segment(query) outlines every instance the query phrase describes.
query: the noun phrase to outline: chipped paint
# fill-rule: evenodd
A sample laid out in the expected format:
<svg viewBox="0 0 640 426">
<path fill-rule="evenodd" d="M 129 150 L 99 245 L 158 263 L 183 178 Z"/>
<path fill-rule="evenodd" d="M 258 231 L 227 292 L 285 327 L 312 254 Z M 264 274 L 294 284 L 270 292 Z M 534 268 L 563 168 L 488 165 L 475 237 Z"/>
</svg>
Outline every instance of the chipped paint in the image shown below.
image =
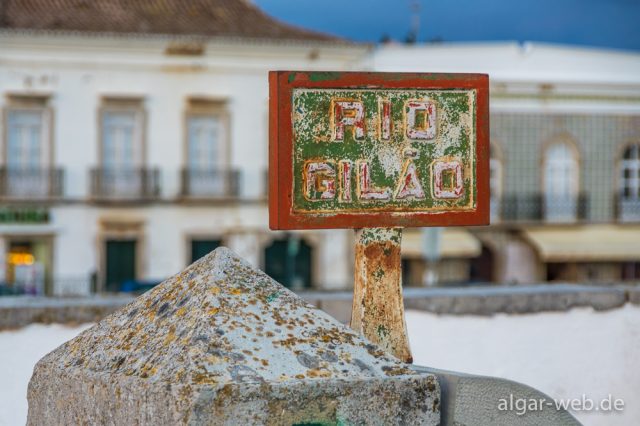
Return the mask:
<svg viewBox="0 0 640 426">
<path fill-rule="evenodd" d="M 278 71 L 270 73 L 270 227 L 274 229 L 344 228 L 467 225 L 487 224 L 489 218 L 488 169 L 489 153 L 488 76 L 477 74 L 327 73 Z M 455 197 L 450 196 L 448 186 L 436 189 L 436 177 L 433 173 L 433 162 L 451 158 L 459 163 L 462 177 L 455 181 Z M 308 173 L 308 162 L 328 164 L 330 170 L 320 179 L 311 179 Z"/>
<path fill-rule="evenodd" d="M 463 165 L 461 161 L 457 159 L 439 159 L 433 162 L 432 173 L 435 179 L 433 190 L 433 197 L 440 199 L 456 199 L 461 197 L 464 191 L 463 174 Z"/>
<path fill-rule="evenodd" d="M 405 320 L 401 284 L 401 242 L 402 230 L 397 228 L 367 228 L 356 231 L 355 279 L 351 321 L 350 326 L 394 356 L 406 362 L 412 361 Z"/>
<path fill-rule="evenodd" d="M 475 133 L 473 124 L 476 102 L 475 90 L 387 90 L 295 89 L 293 93 L 293 108 L 292 123 L 294 134 L 293 168 L 293 212 L 310 215 L 333 212 L 391 211 L 396 212 L 419 211 L 448 211 L 471 210 L 475 208 Z M 456 197 L 433 197 L 435 182 L 430 166 L 433 161 L 446 156 L 455 156 L 461 164 L 464 172 L 460 184 L 469 189 Z M 337 173 L 335 167 L 331 167 L 331 180 L 323 182 L 309 180 L 309 164 L 333 164 L 345 161 L 358 163 L 354 176 Z M 392 192 L 407 180 L 406 167 L 410 166 L 411 189 Z M 343 197 L 334 197 L 332 192 L 322 191 L 328 184 L 342 188 Z M 417 154 L 409 165 L 405 162 L 403 153 L 410 149 Z M 356 189 L 351 184 L 355 178 L 359 183 Z M 324 194 L 310 198 L 310 193 Z M 355 189 L 358 196 L 351 196 Z M 310 186 L 318 182 L 318 188 Z"/>
<path fill-rule="evenodd" d="M 435 138 L 436 132 L 436 109 L 434 103 L 430 101 L 418 100 L 406 100 L 405 115 L 406 119 L 405 124 L 406 135 L 409 139 L 416 140 L 430 140 Z"/>
</svg>

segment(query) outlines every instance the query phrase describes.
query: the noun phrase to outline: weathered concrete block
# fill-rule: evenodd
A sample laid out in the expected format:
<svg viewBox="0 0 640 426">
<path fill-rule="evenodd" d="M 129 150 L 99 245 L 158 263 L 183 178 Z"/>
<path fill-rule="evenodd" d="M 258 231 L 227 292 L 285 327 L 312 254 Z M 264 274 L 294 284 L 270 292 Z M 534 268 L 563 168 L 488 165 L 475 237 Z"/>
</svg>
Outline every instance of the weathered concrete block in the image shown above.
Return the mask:
<svg viewBox="0 0 640 426">
<path fill-rule="evenodd" d="M 224 248 L 220 248 L 55 350 L 38 362 L 29 385 L 28 425 L 55 424 L 293 424 L 300 423 L 345 424 L 439 424 L 440 389 L 435 375 L 415 372 L 321 311 L 310 305 Z"/>
</svg>

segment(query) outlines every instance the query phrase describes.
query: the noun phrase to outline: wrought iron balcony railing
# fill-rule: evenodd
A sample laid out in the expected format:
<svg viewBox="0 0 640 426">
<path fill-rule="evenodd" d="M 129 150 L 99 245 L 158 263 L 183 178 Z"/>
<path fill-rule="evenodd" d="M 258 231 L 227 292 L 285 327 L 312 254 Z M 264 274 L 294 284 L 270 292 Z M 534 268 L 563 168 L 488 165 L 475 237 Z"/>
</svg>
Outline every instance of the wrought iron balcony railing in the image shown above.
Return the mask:
<svg viewBox="0 0 640 426">
<path fill-rule="evenodd" d="M 95 200 L 104 201 L 150 201 L 159 198 L 160 194 L 160 173 L 158 169 L 152 168 L 97 168 L 91 170 L 91 195 Z"/>
<path fill-rule="evenodd" d="M 197 199 L 236 198 L 240 196 L 240 172 L 236 170 L 220 169 L 199 169 L 187 168 L 182 170 L 182 184 L 181 193 L 183 197 Z"/>
<path fill-rule="evenodd" d="M 64 174 L 62 169 L 56 168 L 20 168 L 4 167 L 0 169 L 0 198 L 7 200 L 25 201 L 34 200 L 49 200 L 63 197 L 63 190 Z"/>
<path fill-rule="evenodd" d="M 588 216 L 588 198 L 587 194 L 581 194 L 571 197 L 558 197 L 546 196 L 543 194 L 517 194 L 518 195 L 504 195 L 500 201 L 492 200 L 492 221 L 515 222 L 513 221 L 530 222 L 534 222 L 543 221 L 548 222 L 569 223 L 586 220 Z"/>
</svg>

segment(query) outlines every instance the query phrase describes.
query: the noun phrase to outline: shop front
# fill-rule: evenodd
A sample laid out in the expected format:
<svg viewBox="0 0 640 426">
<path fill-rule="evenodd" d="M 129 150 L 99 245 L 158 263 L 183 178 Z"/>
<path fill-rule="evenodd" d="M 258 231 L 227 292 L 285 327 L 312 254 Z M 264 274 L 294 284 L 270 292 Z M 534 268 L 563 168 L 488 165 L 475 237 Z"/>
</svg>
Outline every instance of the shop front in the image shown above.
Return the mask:
<svg viewBox="0 0 640 426">
<path fill-rule="evenodd" d="M 49 295 L 53 294 L 52 283 L 52 236 L 42 235 L 38 236 L 32 235 L 6 235 L 2 237 L 4 241 L 4 278 L 0 288 L 3 294 L 11 294 Z"/>
<path fill-rule="evenodd" d="M 0 295 L 22 294 L 39 295 L 53 295 L 53 233 L 49 228 L 49 212 L 46 208 L 9 206 L 0 208 Z"/>
</svg>

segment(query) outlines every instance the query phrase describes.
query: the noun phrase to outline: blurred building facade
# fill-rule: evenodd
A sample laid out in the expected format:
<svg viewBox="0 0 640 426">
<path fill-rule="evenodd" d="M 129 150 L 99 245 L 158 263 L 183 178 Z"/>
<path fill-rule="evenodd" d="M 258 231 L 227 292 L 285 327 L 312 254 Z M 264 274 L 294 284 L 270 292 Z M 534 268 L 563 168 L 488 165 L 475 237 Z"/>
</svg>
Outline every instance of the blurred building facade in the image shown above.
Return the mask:
<svg viewBox="0 0 640 426">
<path fill-rule="evenodd" d="M 222 243 L 290 287 L 343 288 L 352 282 L 353 234 L 346 230 L 281 233 L 268 231 L 266 180 L 268 141 L 267 71 L 275 69 L 483 72 L 491 74 L 492 196 L 492 226 L 485 228 L 451 228 L 438 232 L 438 277 L 445 282 L 615 281 L 640 278 L 640 54 L 509 43 L 466 45 L 380 45 L 377 49 L 282 24 L 267 16 L 248 2 L 129 2 L 102 0 L 54 9 L 45 2 L 6 7 L 0 23 L 0 282 L 6 288 L 23 288 L 32 293 L 56 295 L 132 289 L 162 280 Z M 420 284 L 425 276 L 424 239 L 417 230 L 406 230 L 403 245 L 406 284 Z"/>
<path fill-rule="evenodd" d="M 296 238 L 268 231 L 267 189 L 268 127 L 268 71 L 274 69 L 302 69 L 347 70 L 359 65 L 370 47 L 282 24 L 265 15 L 249 2 L 207 1 L 129 2 L 102 0 L 81 5 L 71 1 L 66 4 L 11 2 L 3 13 L 0 35 L 0 107 L 2 111 L 0 170 L 0 283 L 40 294 L 86 294 L 93 291 L 115 291 L 155 283 L 177 272 L 218 245 L 225 244 L 250 261 L 290 285 L 345 285 L 348 231 L 309 233 Z"/>
<path fill-rule="evenodd" d="M 490 74 L 491 142 L 491 227 L 468 229 L 478 241 L 475 252 L 469 249 L 467 257 L 453 256 L 440 262 L 442 280 L 523 283 L 554 281 L 577 282 L 640 281 L 640 54 L 538 44 L 494 43 L 413 46 L 389 45 L 377 50 L 369 66 L 379 71 L 483 72 Z M 417 249 L 405 251 L 416 255 L 406 262 L 410 282 L 418 282 L 426 264 Z"/>
</svg>

